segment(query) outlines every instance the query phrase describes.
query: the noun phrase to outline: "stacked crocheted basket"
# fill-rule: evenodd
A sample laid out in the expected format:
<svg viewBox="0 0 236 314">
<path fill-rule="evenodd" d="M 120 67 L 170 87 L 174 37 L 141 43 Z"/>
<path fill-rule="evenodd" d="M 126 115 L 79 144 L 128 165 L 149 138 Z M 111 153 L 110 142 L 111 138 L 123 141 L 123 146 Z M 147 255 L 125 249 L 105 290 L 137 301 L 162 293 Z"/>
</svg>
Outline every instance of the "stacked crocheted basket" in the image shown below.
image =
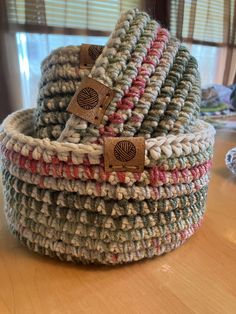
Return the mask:
<svg viewBox="0 0 236 314">
<path fill-rule="evenodd" d="M 135 9 L 122 14 L 104 49 L 95 46 L 85 52 L 94 57 L 94 65 L 81 64 L 81 47 L 66 47 L 55 50 L 42 64 L 42 73 L 37 108 L 15 112 L 4 121 L 1 134 L 2 168 L 4 188 L 6 217 L 11 230 L 27 247 L 36 252 L 69 261 L 88 263 L 115 264 L 130 262 L 163 254 L 176 248 L 188 239 L 200 226 L 204 215 L 214 140 L 214 128 L 198 118 L 200 99 L 200 81 L 196 62 L 185 47 L 145 13 Z M 116 157 L 117 165 L 112 164 Z"/>
</svg>

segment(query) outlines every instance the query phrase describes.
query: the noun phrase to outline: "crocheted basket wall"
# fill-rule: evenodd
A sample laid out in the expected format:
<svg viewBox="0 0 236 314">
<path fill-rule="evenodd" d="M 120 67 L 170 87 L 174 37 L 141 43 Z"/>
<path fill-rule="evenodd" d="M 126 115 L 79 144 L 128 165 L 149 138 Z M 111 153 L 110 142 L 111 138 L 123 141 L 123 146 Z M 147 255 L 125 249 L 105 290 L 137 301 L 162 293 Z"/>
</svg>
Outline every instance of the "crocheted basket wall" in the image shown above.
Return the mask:
<svg viewBox="0 0 236 314">
<path fill-rule="evenodd" d="M 137 10 L 130 10 L 121 16 L 110 38 L 91 69 L 80 69 L 79 53 L 81 47 L 66 47 L 55 51 L 42 63 L 42 75 L 37 108 L 19 111 L 12 114 L 4 121 L 0 135 L 2 158 L 2 174 L 4 189 L 6 217 L 11 230 L 25 246 L 36 252 L 63 260 L 86 263 L 117 264 L 135 261 L 168 252 L 176 248 L 188 239 L 200 226 L 204 215 L 214 140 L 214 127 L 197 119 L 200 90 L 199 76 L 196 61 L 178 41 L 170 37 L 168 32 L 146 14 Z M 99 124 L 94 124 L 65 110 L 73 98 L 75 93 L 87 76 L 113 91 L 113 95 Z M 144 139 L 144 167 L 142 171 L 116 170 L 106 171 L 104 165 L 106 157 L 104 151 L 104 139 L 121 137 Z M 85 99 L 83 105 L 85 107 L 91 104 Z"/>
</svg>

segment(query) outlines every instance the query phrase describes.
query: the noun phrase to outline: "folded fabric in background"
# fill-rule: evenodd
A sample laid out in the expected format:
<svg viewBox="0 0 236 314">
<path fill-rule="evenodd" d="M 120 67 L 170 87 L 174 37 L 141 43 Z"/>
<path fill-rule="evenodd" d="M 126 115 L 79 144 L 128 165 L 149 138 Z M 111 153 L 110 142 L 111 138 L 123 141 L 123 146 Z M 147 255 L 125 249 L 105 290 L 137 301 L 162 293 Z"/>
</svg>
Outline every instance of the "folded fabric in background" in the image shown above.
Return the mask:
<svg viewBox="0 0 236 314">
<path fill-rule="evenodd" d="M 201 111 L 201 115 L 204 116 L 226 115 L 230 114 L 231 111 L 235 110 L 236 106 L 234 107 L 231 102 L 232 87 L 226 87 L 228 86 L 214 84 L 208 87 L 202 89 Z"/>
</svg>

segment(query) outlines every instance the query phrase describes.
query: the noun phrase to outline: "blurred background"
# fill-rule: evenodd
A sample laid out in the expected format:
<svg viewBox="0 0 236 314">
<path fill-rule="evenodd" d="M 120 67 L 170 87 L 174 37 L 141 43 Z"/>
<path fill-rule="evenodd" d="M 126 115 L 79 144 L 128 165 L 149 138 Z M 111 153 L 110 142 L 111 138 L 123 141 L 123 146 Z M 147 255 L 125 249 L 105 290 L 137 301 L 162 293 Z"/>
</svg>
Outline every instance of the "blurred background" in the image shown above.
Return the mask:
<svg viewBox="0 0 236 314">
<path fill-rule="evenodd" d="M 236 74 L 236 0 L 126 0 L 95 1 L 91 0 L 0 0 L 0 122 L 10 113 L 15 110 L 35 106 L 37 97 L 37 92 L 40 75 L 40 63 L 53 49 L 68 45 L 79 45 L 83 43 L 105 44 L 110 33 L 121 12 L 128 9 L 136 7 L 146 11 L 163 25 L 169 29 L 171 33 L 186 44 L 198 61 L 202 80 L 202 116 L 223 115 L 232 115 L 236 106 L 236 94 L 235 90 Z"/>
</svg>

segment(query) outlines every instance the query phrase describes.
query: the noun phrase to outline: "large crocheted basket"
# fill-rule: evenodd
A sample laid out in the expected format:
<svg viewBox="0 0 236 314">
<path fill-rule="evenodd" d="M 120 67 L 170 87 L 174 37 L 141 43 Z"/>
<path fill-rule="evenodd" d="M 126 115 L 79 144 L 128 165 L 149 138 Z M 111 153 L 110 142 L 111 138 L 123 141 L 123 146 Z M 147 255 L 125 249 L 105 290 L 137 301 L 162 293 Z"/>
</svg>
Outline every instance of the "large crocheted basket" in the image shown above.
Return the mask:
<svg viewBox="0 0 236 314">
<path fill-rule="evenodd" d="M 0 134 L 2 167 L 6 217 L 11 230 L 27 247 L 36 252 L 63 260 L 86 263 L 117 264 L 135 261 L 169 252 L 184 243 L 201 225 L 205 209 L 214 140 L 214 127 L 198 119 L 200 87 L 196 61 L 183 46 L 146 14 L 135 9 L 124 13 L 120 18 L 105 47 L 101 50 L 95 47 L 82 53 L 99 56 L 91 67 L 81 65 L 80 47 L 66 47 L 55 51 L 42 63 L 42 75 L 37 108 L 19 111 L 12 114 L 5 120 Z"/>
</svg>

